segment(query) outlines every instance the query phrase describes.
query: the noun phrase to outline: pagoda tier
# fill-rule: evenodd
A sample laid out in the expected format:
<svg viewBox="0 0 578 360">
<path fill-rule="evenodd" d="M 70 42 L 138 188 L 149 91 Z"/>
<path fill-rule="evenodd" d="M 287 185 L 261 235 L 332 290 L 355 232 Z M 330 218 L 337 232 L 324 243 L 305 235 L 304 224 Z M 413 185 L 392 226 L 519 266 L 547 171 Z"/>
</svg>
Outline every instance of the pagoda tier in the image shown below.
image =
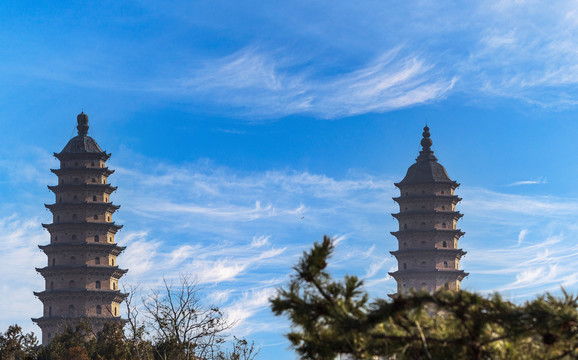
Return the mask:
<svg viewBox="0 0 578 360">
<path fill-rule="evenodd" d="M 91 253 L 104 253 L 116 256 L 121 255 L 119 254 L 127 248 L 123 246 L 119 246 L 115 244 L 99 243 L 82 243 L 78 244 L 74 243 L 54 243 L 46 245 L 39 245 L 38 247 L 42 250 L 48 255 L 65 253 L 68 251 L 78 251 L 79 249 L 83 251 L 87 251 Z"/>
<path fill-rule="evenodd" d="M 90 265 L 76 264 L 56 265 L 52 266 L 49 266 L 41 268 L 36 268 L 36 271 L 40 273 L 45 279 L 52 276 L 58 276 L 71 273 L 85 275 L 99 275 L 117 279 L 123 276 L 128 270 L 118 268 L 118 266 L 108 266 Z"/>
<path fill-rule="evenodd" d="M 88 167 L 81 168 L 81 171 L 79 171 L 79 167 L 72 167 L 70 168 L 54 169 L 50 169 L 55 175 L 60 176 L 74 175 L 80 172 L 88 174 L 99 175 L 108 177 L 108 176 L 112 175 L 115 171 L 108 168 Z"/>
<path fill-rule="evenodd" d="M 422 252 L 424 256 L 431 256 L 450 257 L 453 259 L 459 259 L 467 253 L 461 249 L 441 249 L 435 248 L 437 249 L 419 248 L 409 248 L 407 249 L 402 249 L 395 251 L 390 251 L 391 254 L 395 256 L 399 259 L 403 259 L 407 254 L 408 258 L 416 252 Z"/>
<path fill-rule="evenodd" d="M 408 229 L 391 232 L 390 233 L 399 239 L 412 237 L 416 235 L 425 235 L 426 232 L 428 236 L 442 237 L 448 237 L 453 238 L 457 237 L 458 238 L 464 235 L 465 233 L 459 229 L 443 229 L 433 228 L 435 229 L 418 230 Z"/>
<path fill-rule="evenodd" d="M 455 195 L 447 195 L 437 194 L 415 194 L 397 197 L 391 198 L 398 203 L 414 202 L 416 200 L 420 200 L 424 198 L 434 198 L 437 200 L 451 200 L 455 205 L 463 199 Z M 405 186 L 398 183 L 397 182 L 397 186 Z"/>
<path fill-rule="evenodd" d="M 441 288 L 458 290 L 462 279 L 469 274 L 459 269 L 459 260 L 467 253 L 458 247 L 458 239 L 465 234 L 457 228 L 457 223 L 463 215 L 454 208 L 462 199 L 453 193 L 460 184 L 450 179 L 444 167 L 439 163 L 431 150 L 432 142 L 430 138 L 429 128 L 425 127 L 421 144 L 423 148 L 414 165 L 409 168 L 403 180 L 395 185 L 400 191 L 400 196 L 392 198 L 399 204 L 400 212 L 391 215 L 399 222 L 399 230 L 391 233 L 398 239 L 398 250 L 390 252 L 395 256 L 398 263 L 398 271 L 388 273 L 398 282 L 397 291 L 402 294 L 412 289 L 434 292 Z"/>
<path fill-rule="evenodd" d="M 99 299 L 106 299 L 107 302 L 115 302 L 120 303 L 129 295 L 118 290 L 99 290 L 99 291 L 88 289 L 81 289 L 73 290 L 69 289 L 59 290 L 56 289 L 51 291 L 34 292 L 35 296 L 39 297 L 42 301 L 46 300 L 48 301 L 59 300 L 63 298 L 72 298 L 92 300 Z"/>
<path fill-rule="evenodd" d="M 108 184 L 89 183 L 81 184 L 67 184 L 65 183 L 61 185 L 51 186 L 47 187 L 56 194 L 65 192 L 74 191 L 93 191 L 104 192 L 110 195 L 112 192 L 116 191 L 117 187 L 113 187 Z"/>
<path fill-rule="evenodd" d="M 51 170 L 58 178 L 58 185 L 48 186 L 55 196 L 55 203 L 44 206 L 52 212 L 53 223 L 41 225 L 50 233 L 50 244 L 38 246 L 48 256 L 48 263 L 46 267 L 35 269 L 45 278 L 45 291 L 33 293 L 44 303 L 44 316 L 33 319 L 42 329 L 42 343 L 46 344 L 67 325 L 73 325 L 79 321 L 89 320 L 96 331 L 100 330 L 106 321 L 123 321 L 119 316 L 119 308 L 126 295 L 119 292 L 119 279 L 128 271 L 117 267 L 116 259 L 126 247 L 117 246 L 114 240 L 115 235 L 123 226 L 113 223 L 112 216 L 121 207 L 110 202 L 110 196 L 117 188 L 107 183 L 108 177 L 115 172 L 106 167 L 106 161 L 110 158 L 88 134 L 88 116 L 83 113 L 77 116 L 78 126 L 78 135 L 70 140 L 62 151 L 53 155 L 60 161 L 60 168 Z"/>
<path fill-rule="evenodd" d="M 407 219 L 413 219 L 417 217 L 421 219 L 433 220 L 440 219 L 454 221 L 458 220 L 464 215 L 456 211 L 430 210 L 421 210 L 415 210 L 405 211 L 397 213 L 391 215 L 401 222 Z"/>
<path fill-rule="evenodd" d="M 52 233 L 57 231 L 64 230 L 100 230 L 115 233 L 123 227 L 122 225 L 118 225 L 113 222 L 90 222 L 86 221 L 82 222 L 80 221 L 78 222 L 65 222 L 46 224 L 42 224 L 42 226 Z"/>
<path fill-rule="evenodd" d="M 52 211 L 62 211 L 85 210 L 92 210 L 103 211 L 113 213 L 120 208 L 120 205 L 115 205 L 110 202 L 89 202 L 86 201 L 82 202 L 63 202 L 52 204 L 45 204 L 46 208 Z"/>
<path fill-rule="evenodd" d="M 397 271 L 387 273 L 391 276 L 399 283 L 405 284 L 411 289 L 418 289 L 433 292 L 446 287 L 446 284 L 457 283 L 461 282 L 468 274 L 462 270 L 451 269 L 449 270 L 441 270 L 437 269 L 433 270 L 426 270 L 412 269 L 414 270 Z M 409 290 L 398 290 L 398 293 L 403 293 Z"/>
</svg>

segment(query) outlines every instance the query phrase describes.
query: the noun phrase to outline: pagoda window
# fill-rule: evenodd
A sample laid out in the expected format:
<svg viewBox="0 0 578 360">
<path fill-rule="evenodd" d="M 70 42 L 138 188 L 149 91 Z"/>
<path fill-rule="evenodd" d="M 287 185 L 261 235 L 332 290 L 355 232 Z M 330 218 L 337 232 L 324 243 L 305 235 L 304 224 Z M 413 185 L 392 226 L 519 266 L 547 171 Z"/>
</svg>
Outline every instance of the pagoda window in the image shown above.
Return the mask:
<svg viewBox="0 0 578 360">
<path fill-rule="evenodd" d="M 114 311 L 114 315 L 117 316 L 117 309 L 115 306 Z"/>
<path fill-rule="evenodd" d="M 69 287 L 70 289 L 74 289 L 75 287 L 75 282 L 74 280 L 70 280 L 69 283 Z"/>
<path fill-rule="evenodd" d="M 97 289 L 101 289 L 101 283 L 100 281 L 96 281 L 95 284 L 95 288 Z"/>
<path fill-rule="evenodd" d="M 116 284 L 114 281 L 112 284 L 112 290 L 116 290 Z"/>
<path fill-rule="evenodd" d="M 54 289 L 54 283 L 55 282 L 51 281 L 50 286 L 50 291 L 53 291 Z"/>
<path fill-rule="evenodd" d="M 108 220 L 106 220 L 110 222 L 111 221 L 111 217 L 109 216 L 108 215 Z"/>
<path fill-rule="evenodd" d="M 445 241 L 444 240 L 442 244 L 443 248 L 447 248 L 447 242 Z"/>
<path fill-rule="evenodd" d="M 446 228 L 447 226 L 445 222 L 443 223 L 442 224 L 442 228 Z"/>
<path fill-rule="evenodd" d="M 96 179 L 94 178 L 92 178 L 92 183 L 96 183 Z"/>
<path fill-rule="evenodd" d="M 93 162 L 91 162 L 91 167 L 94 167 L 95 165 L 95 163 Z"/>
<path fill-rule="evenodd" d="M 407 224 L 404 224 L 404 229 L 407 229 Z"/>
<path fill-rule="evenodd" d="M 57 222 L 60 222 L 60 216 L 57 216 L 56 218 Z"/>
<path fill-rule="evenodd" d="M 449 289 L 449 284 L 446 282 L 444 285 L 445 290 L 446 289 Z"/>
<path fill-rule="evenodd" d="M 99 242 L 99 237 L 100 236 L 96 235 L 94 237 L 94 242 Z"/>
<path fill-rule="evenodd" d="M 102 307 L 99 305 L 97 305 L 96 308 L 96 313 L 97 315 L 101 315 L 102 313 Z"/>
<path fill-rule="evenodd" d="M 93 201 L 96 202 L 97 201 L 97 197 L 95 196 L 93 196 Z"/>
<path fill-rule="evenodd" d="M 100 257 L 96 257 L 95 259 L 95 263 L 96 265 L 100 265 Z"/>
<path fill-rule="evenodd" d="M 93 217 L 94 220 L 98 220 L 98 215 L 95 214 Z"/>
<path fill-rule="evenodd" d="M 59 198 L 58 202 L 62 202 L 62 197 L 59 197 Z"/>
<path fill-rule="evenodd" d="M 444 261 L 444 268 L 448 268 L 448 262 L 446 261 Z"/>
<path fill-rule="evenodd" d="M 49 313 L 48 311 L 49 314 L 49 317 L 52 317 L 52 308 L 50 305 L 49 309 Z"/>
<path fill-rule="evenodd" d="M 75 234 L 74 233 L 71 237 L 72 240 L 76 240 L 77 238 Z"/>
<path fill-rule="evenodd" d="M 54 241 L 57 242 L 58 240 L 58 236 L 55 236 Z"/>
<path fill-rule="evenodd" d="M 72 305 L 69 305 L 69 313 L 70 315 L 74 315 L 75 311 L 75 309 L 74 305 L 70 304 Z"/>
<path fill-rule="evenodd" d="M 71 264 L 75 264 L 75 258 L 73 255 L 70 259 Z"/>
<path fill-rule="evenodd" d="M 55 258 L 53 258 L 52 261 L 52 265 L 54 268 L 55 264 Z"/>
<path fill-rule="evenodd" d="M 445 210 L 445 206 L 442 206 L 442 210 Z"/>
<path fill-rule="evenodd" d="M 444 194 L 444 191 L 442 189 L 441 194 Z"/>
<path fill-rule="evenodd" d="M 403 268 L 404 270 L 407 269 L 407 263 L 403 263 Z"/>
</svg>

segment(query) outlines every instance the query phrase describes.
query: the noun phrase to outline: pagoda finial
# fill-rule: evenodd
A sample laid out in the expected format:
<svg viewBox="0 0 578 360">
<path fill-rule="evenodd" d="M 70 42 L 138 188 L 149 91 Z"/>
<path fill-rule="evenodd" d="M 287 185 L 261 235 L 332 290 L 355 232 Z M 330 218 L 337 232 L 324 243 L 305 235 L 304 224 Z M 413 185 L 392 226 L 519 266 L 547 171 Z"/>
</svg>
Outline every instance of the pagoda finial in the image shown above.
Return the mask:
<svg viewBox="0 0 578 360">
<path fill-rule="evenodd" d="M 77 121 L 78 123 L 77 127 L 78 131 L 78 135 L 82 136 L 86 136 L 88 132 L 89 127 L 88 124 L 88 115 L 86 114 L 82 111 L 77 117 Z"/>
<path fill-rule="evenodd" d="M 423 139 L 422 137 L 421 144 L 422 146 L 424 151 L 429 151 L 432 149 L 430 149 L 433 144 L 433 142 L 430 138 L 429 126 L 428 128 L 427 124 L 424 128 L 423 135 Z"/>
</svg>

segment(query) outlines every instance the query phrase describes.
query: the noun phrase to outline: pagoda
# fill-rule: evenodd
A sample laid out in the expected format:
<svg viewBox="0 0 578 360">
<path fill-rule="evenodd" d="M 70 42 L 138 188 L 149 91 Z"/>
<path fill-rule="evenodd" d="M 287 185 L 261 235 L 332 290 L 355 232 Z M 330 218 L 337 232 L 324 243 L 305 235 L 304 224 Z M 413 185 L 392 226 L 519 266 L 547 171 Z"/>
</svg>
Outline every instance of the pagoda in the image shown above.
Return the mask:
<svg viewBox="0 0 578 360">
<path fill-rule="evenodd" d="M 469 274 L 459 269 L 459 260 L 467 253 L 458 247 L 458 239 L 465 234 L 457 228 L 457 222 L 463 215 L 455 210 L 456 204 L 462 200 L 454 192 L 459 185 L 456 181 L 451 180 L 443 166 L 439 164 L 431 148 L 433 143 L 430 137 L 429 127 L 425 126 L 421 142 L 422 148 L 415 162 L 408 170 L 403 180 L 395 185 L 400 191 L 400 196 L 392 199 L 400 206 L 399 213 L 392 214 L 398 221 L 400 230 L 390 233 L 398 239 L 398 250 L 390 252 L 398 260 L 398 271 L 388 273 L 397 281 L 397 294 L 407 294 L 410 289 L 423 290 L 432 293 L 442 288 L 459 291 L 462 279 Z"/>
<path fill-rule="evenodd" d="M 105 164 L 110 157 L 88 134 L 88 116 L 82 113 L 77 116 L 78 134 L 70 140 L 61 152 L 53 154 L 60 162 L 60 168 L 51 170 L 58 178 L 58 186 L 47 186 L 55 195 L 55 203 L 46 206 L 52 213 L 52 224 L 41 224 L 50 234 L 50 244 L 38 246 L 47 256 L 47 266 L 35 269 L 45 278 L 45 290 L 33 293 L 43 302 L 43 317 L 32 319 L 42 330 L 42 343 L 47 345 L 53 337 L 67 326 L 76 324 L 81 321 L 87 321 L 95 332 L 101 329 L 106 321 L 125 321 L 119 317 L 119 308 L 126 295 L 119 291 L 118 281 L 127 271 L 118 267 L 116 258 L 125 248 L 117 245 L 114 239 L 116 232 L 123 227 L 114 223 L 111 218 L 119 206 L 110 202 L 110 195 L 117 189 L 107 183 L 107 179 L 114 171 L 107 168 Z"/>
</svg>

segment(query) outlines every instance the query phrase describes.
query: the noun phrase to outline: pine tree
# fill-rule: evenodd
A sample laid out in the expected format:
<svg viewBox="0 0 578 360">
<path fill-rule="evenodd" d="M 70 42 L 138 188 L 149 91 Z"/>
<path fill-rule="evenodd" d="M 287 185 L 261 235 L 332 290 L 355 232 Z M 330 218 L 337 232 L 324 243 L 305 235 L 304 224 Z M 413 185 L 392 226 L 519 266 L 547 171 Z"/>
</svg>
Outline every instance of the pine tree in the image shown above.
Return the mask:
<svg viewBox="0 0 578 360">
<path fill-rule="evenodd" d="M 563 291 L 561 298 L 547 294 L 520 305 L 504 300 L 498 293 L 487 297 L 465 291 L 441 291 L 434 294 L 414 292 L 406 296 L 397 296 L 391 300 L 379 299 L 369 302 L 369 295 L 363 288 L 363 282 L 354 276 L 347 276 L 341 281 L 333 280 L 326 270 L 328 261 L 335 249 L 331 239 L 325 236 L 321 243 L 315 243 L 312 250 L 303 254 L 288 285 L 278 290 L 277 296 L 271 300 L 272 309 L 276 316 L 287 315 L 292 323 L 292 331 L 286 335 L 302 359 L 333 360 L 339 355 L 348 355 L 355 359 L 374 359 L 378 357 L 386 358 L 394 355 L 400 359 L 578 359 L 578 298 Z"/>
</svg>

